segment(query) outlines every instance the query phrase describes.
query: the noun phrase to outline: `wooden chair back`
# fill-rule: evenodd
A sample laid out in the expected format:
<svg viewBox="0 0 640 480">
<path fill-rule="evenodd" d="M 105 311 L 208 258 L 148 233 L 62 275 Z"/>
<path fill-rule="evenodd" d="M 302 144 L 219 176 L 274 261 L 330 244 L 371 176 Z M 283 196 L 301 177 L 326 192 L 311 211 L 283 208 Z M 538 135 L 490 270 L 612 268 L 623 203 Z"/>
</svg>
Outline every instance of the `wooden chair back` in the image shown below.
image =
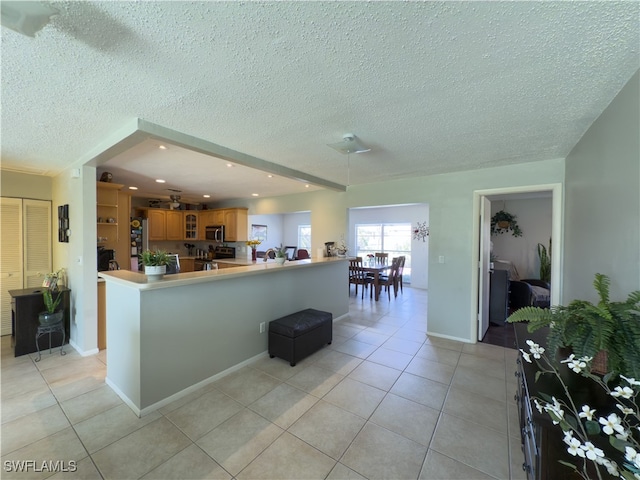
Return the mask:
<svg viewBox="0 0 640 480">
<path fill-rule="evenodd" d="M 388 253 L 375 252 L 374 256 L 376 265 L 377 264 L 387 264 L 388 262 Z"/>
</svg>

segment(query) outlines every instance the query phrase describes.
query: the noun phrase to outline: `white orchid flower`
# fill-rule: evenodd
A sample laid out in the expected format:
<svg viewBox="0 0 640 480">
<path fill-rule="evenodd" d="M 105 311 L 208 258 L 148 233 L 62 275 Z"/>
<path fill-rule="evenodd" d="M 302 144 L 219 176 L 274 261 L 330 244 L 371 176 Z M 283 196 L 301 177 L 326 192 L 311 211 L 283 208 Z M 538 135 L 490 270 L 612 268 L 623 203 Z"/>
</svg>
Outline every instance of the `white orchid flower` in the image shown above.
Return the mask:
<svg viewBox="0 0 640 480">
<path fill-rule="evenodd" d="M 595 412 L 595 410 L 590 408 L 587 404 L 582 406 L 582 410 L 583 411 L 579 412 L 579 417 L 582 418 L 586 418 L 587 420 L 591 420 L 593 419 L 593 415 Z"/>
<path fill-rule="evenodd" d="M 595 447 L 592 443 L 593 442 L 587 442 L 583 445 L 581 445 L 581 447 L 585 452 L 586 457 L 591 460 L 595 461 L 597 457 L 604 457 L 604 452 L 599 448 Z"/>
<path fill-rule="evenodd" d="M 631 398 L 634 394 L 634 390 L 627 386 L 623 387 L 617 386 L 610 394 L 611 396 L 616 397 L 622 397 L 626 399 L 627 399 Z"/>
<path fill-rule="evenodd" d="M 603 425 L 602 429 L 607 435 L 611 435 L 615 432 L 622 433 L 624 432 L 624 427 L 620 423 L 620 419 L 615 413 L 611 413 L 607 418 L 601 417 L 599 419 L 599 424 Z"/>
</svg>

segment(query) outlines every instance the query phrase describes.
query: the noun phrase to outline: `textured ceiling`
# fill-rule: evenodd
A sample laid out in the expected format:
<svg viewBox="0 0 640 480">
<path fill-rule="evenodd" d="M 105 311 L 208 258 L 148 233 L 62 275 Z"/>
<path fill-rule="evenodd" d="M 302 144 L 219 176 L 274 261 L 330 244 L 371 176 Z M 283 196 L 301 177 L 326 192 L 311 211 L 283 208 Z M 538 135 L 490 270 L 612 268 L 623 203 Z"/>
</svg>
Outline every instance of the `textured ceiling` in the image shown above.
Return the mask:
<svg viewBox="0 0 640 480">
<path fill-rule="evenodd" d="M 2 27 L 2 168 L 53 175 L 84 157 L 120 126 L 135 117 L 263 159 L 342 184 L 359 184 L 398 178 L 564 157 L 640 66 L 639 2 L 308 2 L 51 2 L 61 13 L 32 39 Z M 355 133 L 372 152 L 350 156 L 347 176 L 347 157 L 326 146 L 348 133 Z M 174 163 L 176 187 L 188 192 L 192 187 L 184 174 L 197 162 L 185 152 Z M 195 168 L 192 173 L 216 188 L 217 162 Z M 247 195 L 229 191 L 227 198 Z M 225 180 L 237 185 L 238 177 Z"/>
</svg>

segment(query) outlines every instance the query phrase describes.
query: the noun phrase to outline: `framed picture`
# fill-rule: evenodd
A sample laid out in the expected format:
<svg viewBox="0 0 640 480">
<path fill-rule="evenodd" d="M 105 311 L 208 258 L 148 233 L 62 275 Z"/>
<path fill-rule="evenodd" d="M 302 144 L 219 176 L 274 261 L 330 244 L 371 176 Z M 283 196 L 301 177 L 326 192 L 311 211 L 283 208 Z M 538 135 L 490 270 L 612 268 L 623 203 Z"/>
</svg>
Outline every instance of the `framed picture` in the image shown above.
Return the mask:
<svg viewBox="0 0 640 480">
<path fill-rule="evenodd" d="M 264 244 L 267 240 L 267 226 L 263 225 L 251 224 L 251 239 L 260 240 Z"/>
</svg>

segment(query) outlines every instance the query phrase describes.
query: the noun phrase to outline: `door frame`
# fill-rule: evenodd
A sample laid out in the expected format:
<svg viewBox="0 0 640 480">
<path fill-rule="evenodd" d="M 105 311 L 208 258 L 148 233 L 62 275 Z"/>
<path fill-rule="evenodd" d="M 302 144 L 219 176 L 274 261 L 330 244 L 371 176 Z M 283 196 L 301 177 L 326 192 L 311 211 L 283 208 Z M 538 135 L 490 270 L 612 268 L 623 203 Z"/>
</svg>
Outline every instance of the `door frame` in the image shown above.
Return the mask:
<svg viewBox="0 0 640 480">
<path fill-rule="evenodd" d="M 471 337 L 475 344 L 478 340 L 479 323 L 478 306 L 480 305 L 481 297 L 479 277 L 481 273 L 480 262 L 480 250 L 479 246 L 481 217 L 481 204 L 484 197 L 489 197 L 509 194 L 551 192 L 552 196 L 552 228 L 553 248 L 551 254 L 551 305 L 561 304 L 562 300 L 561 296 L 563 280 L 562 276 L 563 240 L 563 223 L 564 200 L 562 183 L 546 184 L 479 190 L 473 191 L 473 237 L 474 245 L 471 264 L 472 274 L 472 282 L 471 295 L 472 295 L 470 320 L 471 330 Z"/>
</svg>

